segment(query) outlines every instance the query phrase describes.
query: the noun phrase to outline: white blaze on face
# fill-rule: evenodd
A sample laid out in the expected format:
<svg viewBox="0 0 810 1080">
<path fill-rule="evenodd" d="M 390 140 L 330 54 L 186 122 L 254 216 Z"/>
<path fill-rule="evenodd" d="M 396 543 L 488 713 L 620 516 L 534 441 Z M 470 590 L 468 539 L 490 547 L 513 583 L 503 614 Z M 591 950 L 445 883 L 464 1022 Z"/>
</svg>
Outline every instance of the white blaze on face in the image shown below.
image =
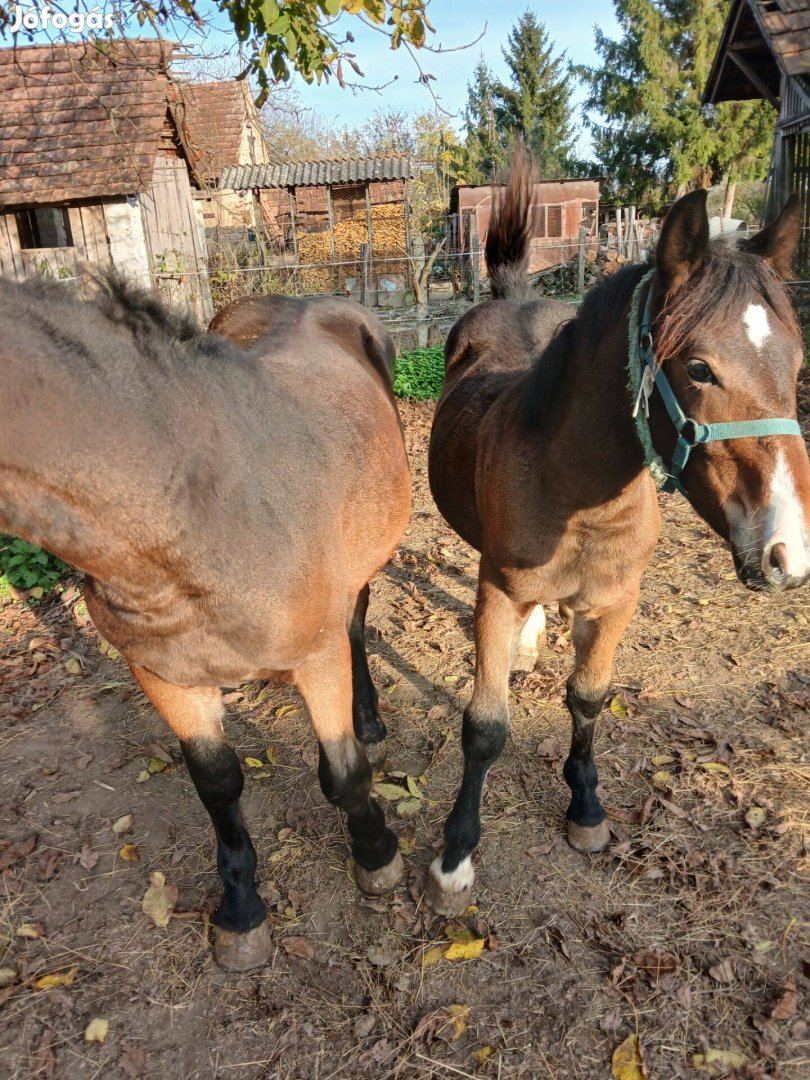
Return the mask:
<svg viewBox="0 0 810 1080">
<path fill-rule="evenodd" d="M 758 350 L 762 348 L 765 342 L 771 336 L 771 329 L 769 324 L 767 311 L 763 305 L 751 302 L 747 307 L 743 317 L 749 339 Z"/>
<path fill-rule="evenodd" d="M 797 494 L 792 472 L 783 452 L 779 449 L 771 479 L 769 504 L 766 511 L 763 541 L 763 568 L 767 567 L 771 551 L 776 544 L 783 543 L 786 554 L 786 571 L 790 577 L 803 578 L 810 568 L 810 557 L 808 550 L 803 508 Z"/>
</svg>

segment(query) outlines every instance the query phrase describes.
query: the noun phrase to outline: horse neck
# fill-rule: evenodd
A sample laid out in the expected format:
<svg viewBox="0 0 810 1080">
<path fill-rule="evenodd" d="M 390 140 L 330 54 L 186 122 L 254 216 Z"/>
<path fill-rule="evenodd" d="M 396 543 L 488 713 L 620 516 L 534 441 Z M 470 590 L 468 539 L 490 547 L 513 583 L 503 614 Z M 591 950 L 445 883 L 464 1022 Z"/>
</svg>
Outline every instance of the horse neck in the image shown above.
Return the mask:
<svg viewBox="0 0 810 1080">
<path fill-rule="evenodd" d="M 628 384 L 628 334 L 630 313 L 628 307 L 619 318 L 606 324 L 602 332 L 589 335 L 589 343 L 583 342 L 581 333 L 574 354 L 568 364 L 559 391 L 558 417 L 551 449 L 574 475 L 586 477 L 587 502 L 600 504 L 618 496 L 637 481 L 645 472 L 643 452 L 635 428 Z M 570 489 L 577 492 L 581 485 L 574 483 Z"/>
</svg>

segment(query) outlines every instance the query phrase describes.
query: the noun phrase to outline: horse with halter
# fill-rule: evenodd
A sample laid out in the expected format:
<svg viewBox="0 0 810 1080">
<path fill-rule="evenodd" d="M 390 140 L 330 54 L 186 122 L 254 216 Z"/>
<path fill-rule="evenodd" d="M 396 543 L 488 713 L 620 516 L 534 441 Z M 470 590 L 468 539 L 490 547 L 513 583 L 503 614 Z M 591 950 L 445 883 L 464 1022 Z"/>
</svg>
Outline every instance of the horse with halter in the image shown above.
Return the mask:
<svg viewBox="0 0 810 1080">
<path fill-rule="evenodd" d="M 681 491 L 712 528 L 730 543 L 738 576 L 749 589 L 776 591 L 801 585 L 810 571 L 810 463 L 796 418 L 796 384 L 803 344 L 784 282 L 801 231 L 798 200 L 792 198 L 773 224 L 737 247 L 709 240 L 705 190 L 677 200 L 664 223 L 653 264 L 632 265 L 592 288 L 573 319 L 567 304 L 532 297 L 526 274 L 530 231 L 531 174 L 522 154 L 517 154 L 505 194 L 495 208 L 485 245 L 493 299 L 466 312 L 446 341 L 446 378 L 432 429 L 429 466 L 431 488 L 439 510 L 459 535 L 481 552 L 474 626 L 476 657 L 474 692 L 463 718 L 464 779 L 445 827 L 445 850 L 430 868 L 428 900 L 440 914 L 456 914 L 468 904 L 474 877 L 471 856 L 480 839 L 480 803 L 485 776 L 502 751 L 508 731 L 508 674 L 515 667 L 532 669 L 544 620 L 542 605 L 557 601 L 571 626 L 576 662 L 566 690 L 574 730 L 563 774 L 572 793 L 566 821 L 569 843 L 580 852 L 599 852 L 609 844 L 609 828 L 598 795 L 593 749 L 594 725 L 608 692 L 615 649 L 637 606 L 641 578 L 660 533 L 656 486 Z"/>
<path fill-rule="evenodd" d="M 256 853 L 240 812 L 243 770 L 223 731 L 222 688 L 258 679 L 282 679 L 298 686 L 307 704 L 320 748 L 319 779 L 326 798 L 346 812 L 359 887 L 375 895 L 394 887 L 403 869 L 396 839 L 370 794 L 371 774 L 366 748 L 379 758 L 385 734 L 367 664 L 363 632 L 371 577 L 386 563 L 404 533 L 410 509 L 410 482 L 402 432 L 391 388 L 393 343 L 376 318 L 348 299 L 267 297 L 238 301 L 214 320 L 213 328 L 241 345 L 198 330 L 189 320 L 171 315 L 152 297 L 111 278 L 94 301 L 80 304 L 58 284 L 0 281 L 0 529 L 43 546 L 84 572 L 87 607 L 98 629 L 126 658 L 137 682 L 179 739 L 190 775 L 215 828 L 223 897 L 215 916 L 215 957 L 226 969 L 243 970 L 266 962 L 272 949 L 264 902 L 256 891 Z"/>
</svg>

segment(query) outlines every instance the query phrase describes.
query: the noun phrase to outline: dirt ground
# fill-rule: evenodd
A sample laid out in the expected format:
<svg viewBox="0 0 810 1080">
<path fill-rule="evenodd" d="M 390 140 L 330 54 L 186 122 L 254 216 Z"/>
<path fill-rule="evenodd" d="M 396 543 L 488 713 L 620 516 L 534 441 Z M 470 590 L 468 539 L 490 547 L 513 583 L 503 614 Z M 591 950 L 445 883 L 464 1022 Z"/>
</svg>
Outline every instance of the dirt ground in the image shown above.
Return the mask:
<svg viewBox="0 0 810 1080">
<path fill-rule="evenodd" d="M 644 585 L 640 609 L 618 652 L 613 702 L 599 724 L 598 763 L 615 842 L 607 855 L 584 857 L 567 847 L 562 826 L 568 792 L 560 775 L 570 727 L 562 696 L 573 652 L 555 612 L 535 672 L 513 675 L 511 740 L 486 789 L 474 908 L 452 923 L 423 914 L 417 901 L 460 777 L 459 721 L 472 684 L 471 620 L 477 559 L 438 517 L 426 486 L 426 451 L 432 404 L 403 407 L 415 483 L 415 512 L 401 551 L 373 586 L 368 647 L 390 734 L 386 776 L 379 775 L 386 811 L 408 854 L 408 881 L 388 899 L 362 900 L 351 882 L 344 828 L 316 786 L 314 741 L 298 696 L 288 688 L 254 685 L 229 695 L 230 735 L 247 768 L 245 812 L 254 836 L 277 948 L 267 969 L 242 976 L 226 975 L 212 964 L 207 922 L 218 894 L 212 834 L 172 738 L 88 622 L 77 587 L 34 607 L 7 599 L 0 613 L 2 787 L 0 798 L 0 1075 L 10 1078 L 248 1080 L 307 1078 L 606 1078 L 615 1048 L 637 1033 L 650 1079 L 730 1076 L 798 1080 L 810 1076 L 810 755 L 806 728 L 810 706 L 810 589 L 776 599 L 746 592 L 734 579 L 730 554 L 681 500 L 664 496 L 665 530 Z M 167 928 L 156 927 L 140 906 L 155 871 L 179 894 Z M 85 1030 L 94 1018 L 109 1022 L 104 1042 L 86 1041 Z M 64 985 L 37 986 L 49 974 Z"/>
</svg>

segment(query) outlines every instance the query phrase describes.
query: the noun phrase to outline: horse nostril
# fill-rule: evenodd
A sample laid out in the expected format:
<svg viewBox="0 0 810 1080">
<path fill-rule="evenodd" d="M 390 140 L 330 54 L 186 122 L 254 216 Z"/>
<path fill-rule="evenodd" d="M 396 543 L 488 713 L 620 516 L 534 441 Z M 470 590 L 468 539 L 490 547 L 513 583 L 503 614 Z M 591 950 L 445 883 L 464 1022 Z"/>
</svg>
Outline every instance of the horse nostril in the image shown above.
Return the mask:
<svg viewBox="0 0 810 1080">
<path fill-rule="evenodd" d="M 788 576 L 788 572 L 787 568 L 788 562 L 788 555 L 786 545 L 781 542 L 777 542 L 771 549 L 769 555 L 769 566 L 784 576 Z"/>
</svg>

